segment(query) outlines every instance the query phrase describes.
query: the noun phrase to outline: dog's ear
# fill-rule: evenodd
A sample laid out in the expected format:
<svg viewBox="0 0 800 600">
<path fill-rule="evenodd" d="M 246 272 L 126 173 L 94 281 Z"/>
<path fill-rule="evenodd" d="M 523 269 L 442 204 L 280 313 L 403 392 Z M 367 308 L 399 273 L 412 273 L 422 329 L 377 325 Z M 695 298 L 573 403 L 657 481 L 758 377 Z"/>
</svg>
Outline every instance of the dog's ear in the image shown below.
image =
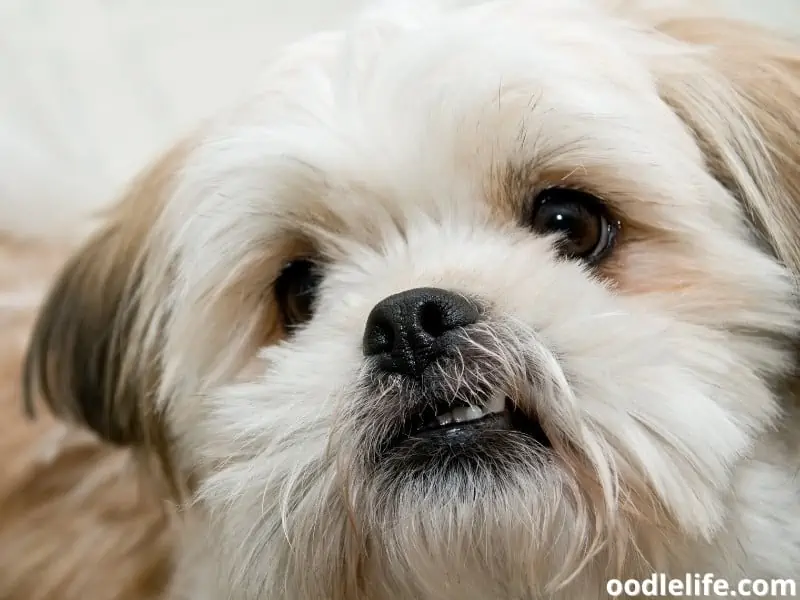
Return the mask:
<svg viewBox="0 0 800 600">
<path fill-rule="evenodd" d="M 692 131 L 705 154 L 709 169 L 742 203 L 757 233 L 796 277 L 800 277 L 800 45 L 750 23 L 714 18 L 694 18 L 662 20 L 657 29 L 671 38 L 689 46 L 685 51 L 660 59 L 659 74 L 662 95 Z"/>
<path fill-rule="evenodd" d="M 87 426 L 104 439 L 115 444 L 140 444 L 148 436 L 147 423 L 151 415 L 148 402 L 158 379 L 156 358 L 142 348 L 143 314 L 143 270 L 148 258 L 148 239 L 176 166 L 177 156 L 170 155 L 157 163 L 136 181 L 122 201 L 112 209 L 103 226 L 68 261 L 57 278 L 40 310 L 28 347 L 23 374 L 23 393 L 27 407 L 32 413 L 35 400 L 42 399 L 57 416 Z"/>
</svg>

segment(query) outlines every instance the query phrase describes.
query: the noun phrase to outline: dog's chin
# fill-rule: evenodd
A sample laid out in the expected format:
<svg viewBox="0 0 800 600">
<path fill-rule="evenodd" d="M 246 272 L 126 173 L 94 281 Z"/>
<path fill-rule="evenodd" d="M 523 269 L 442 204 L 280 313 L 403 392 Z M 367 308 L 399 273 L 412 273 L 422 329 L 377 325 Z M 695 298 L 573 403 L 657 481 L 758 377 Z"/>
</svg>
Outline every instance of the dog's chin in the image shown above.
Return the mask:
<svg viewBox="0 0 800 600">
<path fill-rule="evenodd" d="M 495 392 L 483 400 L 429 401 L 423 410 L 408 417 L 401 432 L 388 441 L 382 454 L 384 466 L 404 478 L 422 478 L 475 473 L 503 475 L 508 469 L 545 463 L 550 454 L 551 442 L 535 415 L 525 411 L 503 392 Z"/>
</svg>

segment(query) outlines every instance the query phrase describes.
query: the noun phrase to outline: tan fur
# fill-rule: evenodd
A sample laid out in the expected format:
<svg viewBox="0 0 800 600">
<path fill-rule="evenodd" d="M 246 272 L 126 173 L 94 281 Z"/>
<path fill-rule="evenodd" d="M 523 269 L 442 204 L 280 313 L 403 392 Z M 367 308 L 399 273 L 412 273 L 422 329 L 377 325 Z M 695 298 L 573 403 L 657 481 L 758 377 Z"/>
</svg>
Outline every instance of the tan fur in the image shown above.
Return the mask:
<svg viewBox="0 0 800 600">
<path fill-rule="evenodd" d="M 282 250 L 260 253 L 257 246 L 237 268 L 235 285 L 214 273 L 201 282 L 209 289 L 193 290 L 205 303 L 191 297 L 171 324 L 185 356 L 170 355 L 175 365 L 194 364 L 199 374 L 179 369 L 165 377 L 159 357 L 163 321 L 174 317 L 163 307 L 173 265 L 161 255 L 170 229 L 162 223 L 174 178 L 184 163 L 189 145 L 181 144 L 147 171 L 107 217 L 107 224 L 78 250 L 61 270 L 31 332 L 39 288 L 28 290 L 38 279 L 42 285 L 60 269 L 60 250 L 8 239 L 0 240 L 0 293 L 24 299 L 20 305 L 0 305 L 0 320 L 5 338 L 0 367 L 0 600 L 143 600 L 163 598 L 173 573 L 174 519 L 166 501 L 181 501 L 214 464 L 188 465 L 175 455 L 168 423 L 190 429 L 198 406 L 178 405 L 171 413 L 168 395 L 182 376 L 194 382 L 218 366 L 222 348 L 232 364 L 220 366 L 220 373 L 235 372 L 237 381 L 249 379 L 264 365 L 252 358 L 256 349 L 281 337 L 278 324 L 262 298 L 284 259 L 306 248 L 300 241 L 284 241 Z M 710 18 L 658 20 L 657 29 L 675 40 L 699 45 L 695 56 L 667 57 L 653 66 L 662 96 L 695 135 L 713 173 L 745 205 L 759 234 L 785 264 L 800 275 L 800 125 L 800 51 L 753 27 Z M 638 191 L 624 173 L 602 170 L 546 171 L 537 181 L 569 183 L 605 195 L 625 222 L 619 252 L 601 270 L 628 296 L 660 295 L 668 308 L 675 295 L 692 290 L 696 310 L 704 291 L 708 292 L 708 311 L 718 310 L 720 296 L 736 302 L 738 290 L 707 287 L 708 264 L 661 230 L 651 212 L 637 217 Z M 617 506 L 630 521 L 662 522 L 661 532 L 679 530 L 645 485 L 622 487 Z M 513 213 L 514 204 L 529 193 L 527 173 L 503 179 L 495 200 L 503 217 Z M 362 576 L 360 558 L 335 571 L 342 588 L 338 597 L 356 598 Z M 603 488 L 581 456 L 573 468 L 584 494 L 600 506 Z M 27 422 L 21 411 L 23 397 L 34 407 L 43 401 L 67 426 L 38 409 L 36 422 Z M 588 557 L 602 549 L 600 536 L 571 551 Z M 619 556 L 628 561 L 629 532 L 619 526 Z M 196 305 L 207 311 L 206 330 L 197 333 Z M 162 473 L 146 468 L 154 457 Z M 166 474 L 171 487 L 165 492 L 160 474 Z M 24 346 L 30 341 L 29 353 L 22 369 Z M 25 389 L 16 385 L 24 369 Z M 73 423 L 82 424 L 93 433 L 82 432 Z"/>
<path fill-rule="evenodd" d="M 30 411 L 35 414 L 36 398 L 43 400 L 55 415 L 87 425 L 102 438 L 115 444 L 130 445 L 150 453 L 177 495 L 180 484 L 173 482 L 165 431 L 150 402 L 159 378 L 158 368 L 153 356 L 140 352 L 143 330 L 152 324 L 141 318 L 140 305 L 148 296 L 140 274 L 147 260 L 147 240 L 164 204 L 173 177 L 186 151 L 186 145 L 179 144 L 142 173 L 106 217 L 106 223 L 72 257 L 62 269 L 37 317 L 24 367 L 23 395 Z"/>
<path fill-rule="evenodd" d="M 5 600 L 145 600 L 160 598 L 171 574 L 171 519 L 167 505 L 161 499 L 148 478 L 143 477 L 129 450 L 110 448 L 88 433 L 58 422 L 44 412 L 31 422 L 23 413 L 19 381 L 20 365 L 37 305 L 37 286 L 44 286 L 54 274 L 68 248 L 18 242 L 7 237 L 0 240 L 0 326 L 4 334 L 0 358 L 0 599 Z"/>
<path fill-rule="evenodd" d="M 709 166 L 721 182 L 739 197 L 765 241 L 794 273 L 800 275 L 800 121 L 800 54 L 797 45 L 771 31 L 749 24 L 716 18 L 666 19 L 658 28 L 666 34 L 701 48 L 697 59 L 706 67 L 688 72 L 666 73 L 663 82 L 664 99 L 672 105 L 694 132 L 707 157 Z M 720 154 L 720 148 L 737 148 L 734 154 Z M 759 146 L 765 140 L 761 153 L 753 152 L 753 145 Z M 728 139 L 720 139 L 720 132 L 726 132 Z"/>
</svg>

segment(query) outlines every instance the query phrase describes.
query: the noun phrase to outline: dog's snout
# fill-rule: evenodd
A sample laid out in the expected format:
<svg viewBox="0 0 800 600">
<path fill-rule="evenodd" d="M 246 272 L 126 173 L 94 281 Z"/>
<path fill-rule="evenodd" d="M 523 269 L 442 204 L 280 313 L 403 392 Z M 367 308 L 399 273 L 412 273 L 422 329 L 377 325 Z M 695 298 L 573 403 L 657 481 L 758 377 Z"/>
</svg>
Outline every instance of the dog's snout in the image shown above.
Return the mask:
<svg viewBox="0 0 800 600">
<path fill-rule="evenodd" d="M 387 297 L 378 303 L 372 310 L 367 320 L 363 340 L 363 351 L 366 356 L 376 358 L 378 367 L 385 371 L 412 376 L 418 375 L 455 342 L 456 337 L 449 334 L 462 327 L 475 323 L 479 316 L 478 308 L 467 297 L 445 290 L 436 288 L 416 288 Z"/>
</svg>

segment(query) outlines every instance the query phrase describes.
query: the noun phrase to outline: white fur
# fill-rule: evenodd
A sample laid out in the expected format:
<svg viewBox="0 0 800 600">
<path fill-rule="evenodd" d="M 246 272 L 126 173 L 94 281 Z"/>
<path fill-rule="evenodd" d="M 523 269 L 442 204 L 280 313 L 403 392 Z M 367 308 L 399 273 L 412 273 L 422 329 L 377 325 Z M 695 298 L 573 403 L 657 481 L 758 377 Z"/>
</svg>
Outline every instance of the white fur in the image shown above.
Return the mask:
<svg viewBox="0 0 800 600">
<path fill-rule="evenodd" d="M 737 204 L 707 172 L 692 138 L 656 93 L 654 64 L 689 59 L 685 49 L 643 34 L 595 2 L 544 0 L 490 4 L 459 12 L 372 13 L 350 32 L 328 34 L 292 47 L 270 72 L 254 103 L 218 122 L 191 156 L 153 237 L 165 264 L 179 265 L 167 304 L 171 314 L 162 345 L 166 375 L 162 390 L 181 461 L 203 475 L 196 501 L 211 536 L 200 583 L 186 598 L 285 599 L 356 598 L 356 560 L 366 596 L 373 599 L 603 598 L 607 578 L 710 571 L 721 577 L 800 575 L 800 528 L 794 451 L 780 450 L 770 434 L 780 411 L 767 384 L 786 370 L 788 357 L 767 341 L 736 332 L 752 325 L 780 333 L 798 328 L 789 279 L 776 262 L 751 244 Z M 506 481 L 478 471 L 470 481 L 442 475 L 442 485 L 428 490 L 411 483 L 368 479 L 358 466 L 370 439 L 382 433 L 379 421 L 358 429 L 356 416 L 380 410 L 380 401 L 359 387 L 363 323 L 373 305 L 389 294 L 419 286 L 437 286 L 484 298 L 492 305 L 495 348 L 517 401 L 534 408 L 551 434 L 565 437 L 588 462 L 603 494 L 591 497 L 567 465 L 545 468 L 532 456 Z M 669 260 L 700 271 L 707 279 L 703 292 L 620 294 L 573 263 L 556 261 L 550 241 L 487 218 L 487 191 L 498 168 L 534 159 L 565 171 L 613 168 L 625 174 L 636 194 L 629 211 L 674 236 L 678 243 Z M 239 323 L 216 323 L 213 317 L 230 284 L 279 239 L 300 232 L 313 238 L 330 262 L 316 315 L 295 337 L 259 352 L 265 375 L 250 382 L 221 385 L 242 358 L 242 339 L 252 334 L 255 308 L 242 301 Z M 546 381 L 536 385 L 522 377 L 527 359 L 539 364 Z M 330 213 L 341 220 L 335 232 L 308 219 Z M 664 266 L 653 256 L 653 277 Z"/>
<path fill-rule="evenodd" d="M 737 201 L 706 170 L 704 158 L 682 121 L 658 96 L 658 78 L 665 65 L 695 69 L 696 51 L 653 35 L 610 3 L 584 0 L 513 0 L 442 12 L 426 3 L 370 12 L 349 31 L 324 34 L 290 47 L 269 71 L 251 102 L 213 122 L 184 165 L 163 213 L 150 235 L 145 287 L 169 290 L 150 306 L 147 323 L 166 323 L 142 335 L 162 359 L 164 374 L 159 397 L 181 467 L 200 477 L 178 597 L 241 600 L 302 600 L 368 598 L 372 600 L 604 599 L 607 578 L 707 572 L 726 578 L 800 576 L 800 516 L 797 449 L 780 443 L 785 416 L 770 387 L 791 369 L 789 354 L 769 337 L 793 334 L 799 326 L 790 274 L 753 242 Z M 486 328 L 488 348 L 516 402 L 539 415 L 548 434 L 561 441 L 550 464 L 510 444 L 507 457 L 518 467 L 501 480 L 489 470 L 454 475 L 443 468 L 436 486 L 372 476 L 362 467 L 371 443 L 384 432 L 378 416 L 386 399 L 361 384 L 363 324 L 373 305 L 391 293 L 432 285 L 481 298 L 491 307 Z M 643 291 L 625 294 L 578 264 L 557 260 L 551 239 L 535 236 L 514 220 L 495 221 L 488 210 L 498 174 L 508 167 L 581 176 L 613 172 L 625 182 L 614 200 L 630 217 L 662 233 L 671 243 L 627 268 Z M 328 264 L 316 315 L 297 335 L 258 351 L 262 377 L 235 381 L 236 371 L 250 361 L 273 272 L 258 273 L 258 264 L 280 251 L 280 241 L 300 235 L 313 240 Z M 678 272 L 689 284 L 681 294 L 662 284 Z M 529 364 L 536 364 L 540 379 L 528 379 Z"/>
</svg>

